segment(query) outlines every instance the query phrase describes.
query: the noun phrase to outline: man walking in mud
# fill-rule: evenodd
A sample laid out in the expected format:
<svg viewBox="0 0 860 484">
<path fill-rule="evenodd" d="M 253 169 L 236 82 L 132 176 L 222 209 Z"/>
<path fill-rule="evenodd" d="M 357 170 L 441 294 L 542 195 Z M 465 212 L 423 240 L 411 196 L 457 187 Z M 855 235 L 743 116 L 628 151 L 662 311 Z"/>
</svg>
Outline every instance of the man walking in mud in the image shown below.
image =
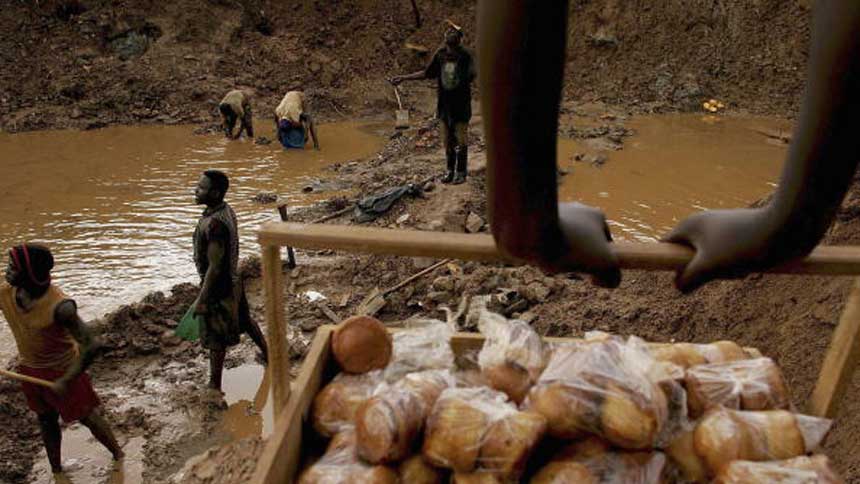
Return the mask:
<svg viewBox="0 0 860 484">
<path fill-rule="evenodd" d="M 247 333 L 259 348 L 264 362 L 268 357 L 267 346 L 259 326 L 251 317 L 242 281 L 238 271 L 239 238 L 237 221 L 234 211 L 223 199 L 229 187 L 229 179 L 222 171 L 208 170 L 200 177 L 195 192 L 195 203 L 207 206 L 197 224 L 193 237 L 194 259 L 201 282 L 200 292 L 194 303 L 194 313 L 203 319 L 200 329 L 202 345 L 210 351 L 210 388 L 220 391 L 223 368 L 227 348 L 238 344 L 241 333 Z"/>
<path fill-rule="evenodd" d="M 468 154 L 467 139 L 469 122 L 471 118 L 471 84 L 476 76 L 475 64 L 472 55 L 461 44 L 463 36 L 462 29 L 448 20 L 449 26 L 445 34 L 445 45 L 437 50 L 431 61 L 425 69 L 405 76 L 396 76 L 390 80 L 395 86 L 406 80 L 437 79 L 437 117 L 440 121 L 440 134 L 444 143 L 447 161 L 447 174 L 442 178 L 443 183 L 461 184 L 465 181 L 467 174 Z"/>
<path fill-rule="evenodd" d="M 11 328 L 18 350 L 19 365 L 18 372 L 24 375 L 52 382 L 51 389 L 28 382 L 20 384 L 29 408 L 38 415 L 40 430 L 52 471 L 57 474 L 62 472 L 60 416 L 67 423 L 78 421 L 89 429 L 94 437 L 111 452 L 116 461 L 124 455 L 105 419 L 99 413 L 100 402 L 85 371 L 93 362 L 98 349 L 92 336 L 78 315 L 75 301 L 67 297 L 50 279 L 54 261 L 48 248 L 33 243 L 13 247 L 9 252 L 9 261 L 5 276 L 5 283 L 0 284 L 0 310 Z"/>
</svg>

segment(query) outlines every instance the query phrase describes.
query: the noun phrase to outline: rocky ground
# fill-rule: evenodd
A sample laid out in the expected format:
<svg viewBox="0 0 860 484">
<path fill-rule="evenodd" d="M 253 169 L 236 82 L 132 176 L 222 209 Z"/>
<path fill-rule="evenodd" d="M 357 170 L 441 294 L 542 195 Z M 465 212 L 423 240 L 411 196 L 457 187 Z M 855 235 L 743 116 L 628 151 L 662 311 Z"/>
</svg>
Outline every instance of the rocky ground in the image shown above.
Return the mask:
<svg viewBox="0 0 860 484">
<path fill-rule="evenodd" d="M 81 1 L 81 10 L 57 12 L 58 1 L 1 0 L 0 8 L 0 60 L 10 68 L 0 71 L 0 128 L 6 132 L 65 127 L 87 129 L 113 124 L 198 122 L 204 128 L 216 120 L 213 110 L 223 93 L 237 85 L 257 90 L 256 113 L 265 113 L 287 89 L 304 88 L 322 118 L 379 116 L 395 106 L 384 77 L 417 69 L 427 60 L 420 46 L 432 48 L 440 38 L 446 16 L 466 26 L 473 43 L 474 3 L 457 0 L 420 1 L 424 25 L 416 29 L 408 2 L 373 0 L 274 2 L 254 0 L 182 0 L 175 2 L 107 0 Z M 570 121 L 560 127 L 565 135 L 592 140 L 596 150 L 625 143 L 627 114 L 692 109 L 712 96 L 728 103 L 730 111 L 795 116 L 802 87 L 809 16 L 807 1 L 710 1 L 638 3 L 615 0 L 572 0 L 564 115 L 589 121 L 588 128 Z M 851 283 L 849 278 L 761 276 L 712 284 L 694 294 L 683 297 L 672 288 L 670 274 L 627 273 L 619 290 L 601 290 L 574 276 L 549 277 L 531 268 L 456 262 L 391 294 L 377 316 L 391 324 L 415 314 L 441 318 L 465 296 L 498 294 L 500 312 L 530 321 L 543 335 L 574 336 L 593 329 L 638 335 L 656 341 L 680 340 L 701 342 L 726 338 L 759 348 L 783 366 L 799 408 L 807 400 Z M 95 322 L 106 350 L 91 371 L 110 418 L 124 440 L 142 436 L 145 482 L 228 483 L 246 480 L 264 443 L 257 437 L 222 446 L 229 438 L 218 430 L 225 404 L 204 391 L 208 362 L 198 346 L 175 339 L 171 332 L 194 296 L 196 287 L 180 284 L 169 294 L 154 293 Z M 464 186 L 424 183 L 439 171 L 444 159 L 432 119 L 433 91 L 426 85 L 408 84 L 406 101 L 413 109 L 413 129 L 393 134 L 377 157 L 332 166 L 324 181 L 368 193 L 411 182 L 422 189 L 370 225 L 461 232 L 486 232 L 481 118 L 476 116 L 470 129 L 472 175 Z M 326 295 L 325 307 L 339 317 L 349 316 L 372 289 L 392 286 L 433 262 L 419 259 L 348 255 L 319 251 L 299 253 L 300 267 L 286 272 L 292 358 L 299 363 L 316 328 L 330 321 L 320 303 L 311 303 L 301 295 L 310 289 Z M 37 426 L 15 385 L 0 379 L 0 482 L 26 482 L 34 461 L 43 459 Z M 826 449 L 849 482 L 860 482 L 860 458 L 853 451 L 860 428 L 859 403 L 849 398 L 843 405 Z M 827 239 L 827 243 L 860 244 L 860 193 L 854 188 Z M 263 320 L 259 264 L 250 259 L 244 269 L 253 314 Z M 343 197 L 291 214 L 294 220 L 309 221 L 350 205 Z M 255 350 L 247 340 L 229 355 L 229 368 L 254 362 Z M 348 213 L 326 223 L 354 223 Z M 600 162 L 596 154 L 585 153 L 582 161 Z M 848 395 L 859 391 L 855 378 Z"/>
</svg>

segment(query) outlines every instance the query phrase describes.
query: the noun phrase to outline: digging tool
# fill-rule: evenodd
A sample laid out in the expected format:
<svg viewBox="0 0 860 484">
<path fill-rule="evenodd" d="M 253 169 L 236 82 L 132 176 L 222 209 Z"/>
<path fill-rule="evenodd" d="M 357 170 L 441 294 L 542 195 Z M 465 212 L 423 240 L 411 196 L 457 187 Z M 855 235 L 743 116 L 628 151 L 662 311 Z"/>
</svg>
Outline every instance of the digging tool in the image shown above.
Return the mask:
<svg viewBox="0 0 860 484">
<path fill-rule="evenodd" d="M 367 315 L 372 316 L 382 308 L 386 303 L 385 297 L 421 277 L 428 274 L 441 267 L 453 261 L 453 259 L 445 259 L 422 270 L 405 279 L 397 284 L 389 288 L 382 291 L 376 288 L 365 298 L 359 306 L 357 313 L 360 315 Z"/>
<path fill-rule="evenodd" d="M 287 264 L 290 269 L 296 268 L 296 262 L 295 258 L 294 249 L 288 246 L 287 249 L 288 262 Z M 287 216 L 287 204 L 280 204 L 277 208 L 280 215 L 281 220 L 285 222 L 288 221 Z"/>
<path fill-rule="evenodd" d="M 400 95 L 398 87 L 394 85 L 394 91 L 398 104 L 399 108 L 396 112 L 396 122 L 395 129 L 407 129 L 409 126 L 409 114 L 408 110 L 404 110 L 402 104 Z"/>
<path fill-rule="evenodd" d="M 0 369 L 0 375 L 1 375 L 20 381 L 38 385 L 43 386 L 48 388 L 52 388 L 53 383 L 45 380 L 24 375 L 10 371 Z"/>
</svg>

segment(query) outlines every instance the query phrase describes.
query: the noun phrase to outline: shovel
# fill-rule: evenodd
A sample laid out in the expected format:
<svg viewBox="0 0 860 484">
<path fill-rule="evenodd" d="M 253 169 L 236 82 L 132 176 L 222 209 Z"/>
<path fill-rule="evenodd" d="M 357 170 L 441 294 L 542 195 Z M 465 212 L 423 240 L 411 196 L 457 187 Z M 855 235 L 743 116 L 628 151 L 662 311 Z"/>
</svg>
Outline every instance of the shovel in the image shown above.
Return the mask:
<svg viewBox="0 0 860 484">
<path fill-rule="evenodd" d="M 396 112 L 396 122 L 395 129 L 407 129 L 409 126 L 409 114 L 408 110 L 404 110 L 402 104 L 401 100 L 397 86 L 394 86 L 394 91 L 398 104 L 399 108 Z"/>
</svg>

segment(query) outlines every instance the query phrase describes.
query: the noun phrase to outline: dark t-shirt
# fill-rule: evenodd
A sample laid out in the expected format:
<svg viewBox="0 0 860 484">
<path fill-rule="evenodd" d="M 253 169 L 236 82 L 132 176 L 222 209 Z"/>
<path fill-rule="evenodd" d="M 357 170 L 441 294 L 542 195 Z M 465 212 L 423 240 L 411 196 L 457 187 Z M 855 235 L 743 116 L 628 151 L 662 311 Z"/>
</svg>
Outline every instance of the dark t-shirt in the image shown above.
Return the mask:
<svg viewBox="0 0 860 484">
<path fill-rule="evenodd" d="M 468 122 L 471 117 L 471 84 L 475 77 L 475 67 L 473 57 L 464 47 L 460 46 L 450 53 L 446 47 L 439 48 L 425 70 L 425 77 L 437 79 L 438 96 L 437 107 L 437 118 L 450 125 L 459 122 Z"/>
</svg>

